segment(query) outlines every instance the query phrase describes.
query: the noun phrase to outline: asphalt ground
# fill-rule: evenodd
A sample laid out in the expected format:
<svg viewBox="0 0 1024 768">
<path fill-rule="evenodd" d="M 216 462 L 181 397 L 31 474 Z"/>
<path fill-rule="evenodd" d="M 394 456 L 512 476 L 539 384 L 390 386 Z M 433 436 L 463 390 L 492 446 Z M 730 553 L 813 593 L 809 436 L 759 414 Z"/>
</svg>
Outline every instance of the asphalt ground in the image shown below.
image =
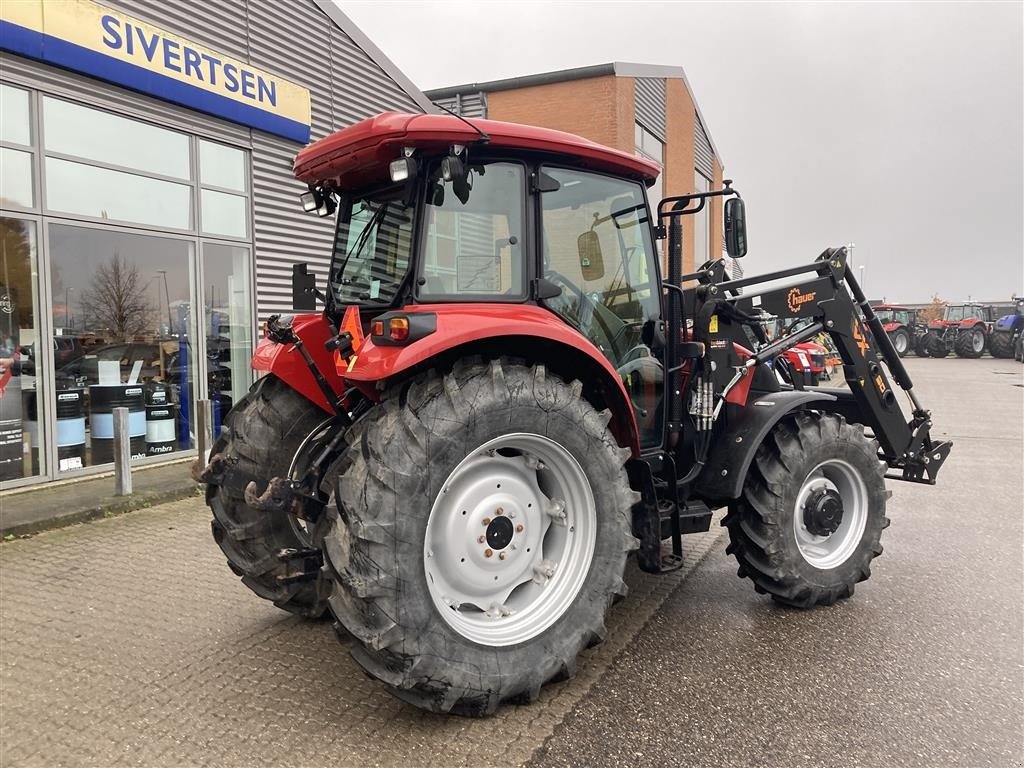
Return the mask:
<svg viewBox="0 0 1024 768">
<path fill-rule="evenodd" d="M 935 414 L 936 432 L 957 442 L 936 488 L 894 483 L 884 555 L 851 601 L 805 613 L 777 607 L 737 578 L 720 529 L 686 539 L 686 567 L 668 578 L 628 572 L 631 595 L 612 610 L 607 643 L 585 654 L 575 680 L 547 687 L 534 705 L 504 707 L 494 718 L 476 720 L 428 715 L 396 700 L 359 670 L 327 622 L 299 621 L 251 595 L 229 572 L 209 535 L 208 510 L 193 498 L 0 545 L 0 766 L 507 765 L 1020 765 L 1022 753 L 1022 441 L 1022 366 L 1005 360 L 907 360 L 920 394 Z"/>
<path fill-rule="evenodd" d="M 859 585 L 852 600 L 806 612 L 782 608 L 754 592 L 749 581 L 736 578 L 736 563 L 717 547 L 673 594 L 589 694 L 561 724 L 531 764 L 538 766 L 602 765 L 773 766 L 1015 766 L 1024 764 L 1024 655 L 1022 557 L 1024 391 L 1021 365 L 1010 360 L 905 360 L 924 405 L 933 411 L 935 434 L 954 440 L 954 449 L 934 487 L 892 481 L 887 514 L 893 522 L 883 535 L 884 554 L 874 563 L 872 579 Z"/>
</svg>

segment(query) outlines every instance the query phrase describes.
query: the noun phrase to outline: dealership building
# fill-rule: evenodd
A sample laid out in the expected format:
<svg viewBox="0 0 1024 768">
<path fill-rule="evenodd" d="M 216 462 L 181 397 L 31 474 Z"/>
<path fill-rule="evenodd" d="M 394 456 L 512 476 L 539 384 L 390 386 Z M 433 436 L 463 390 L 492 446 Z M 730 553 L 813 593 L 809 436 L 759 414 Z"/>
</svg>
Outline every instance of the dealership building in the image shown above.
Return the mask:
<svg viewBox="0 0 1024 768">
<path fill-rule="evenodd" d="M 293 156 L 304 144 L 383 110 L 422 111 L 433 109 L 425 96 L 328 0 L 291 0 L 287 3 L 230 0 L 17 1 L 0 3 L 0 489 L 110 469 L 113 407 L 128 406 L 133 455 L 140 465 L 195 451 L 195 401 L 211 399 L 215 422 L 252 384 L 249 362 L 258 322 L 272 313 L 291 310 L 291 264 L 307 261 L 324 280 L 332 239 L 332 223 L 302 212 L 291 170 Z"/>
</svg>

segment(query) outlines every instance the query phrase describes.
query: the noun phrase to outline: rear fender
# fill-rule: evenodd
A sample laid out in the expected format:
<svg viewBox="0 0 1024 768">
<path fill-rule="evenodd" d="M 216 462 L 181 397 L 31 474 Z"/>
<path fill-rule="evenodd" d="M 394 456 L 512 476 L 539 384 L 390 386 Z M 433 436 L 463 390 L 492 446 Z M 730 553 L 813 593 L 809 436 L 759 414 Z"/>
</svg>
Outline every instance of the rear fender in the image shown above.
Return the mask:
<svg viewBox="0 0 1024 768">
<path fill-rule="evenodd" d="M 694 493 L 710 503 L 723 503 L 740 497 L 746 476 L 757 450 L 772 428 L 787 414 L 813 404 L 823 406 L 836 400 L 834 395 L 818 391 L 794 391 L 758 394 L 745 408 L 730 411 L 728 425 L 724 432 L 716 434 L 708 460 L 694 486 Z"/>
<path fill-rule="evenodd" d="M 301 355 L 292 345 L 283 345 L 262 337 L 252 358 L 251 366 L 254 371 L 273 374 L 284 381 L 294 389 L 329 414 L 334 412 Z M 323 314 L 300 314 L 292 319 L 292 329 L 303 342 L 304 346 L 336 394 L 340 394 L 344 388 L 343 379 L 338 375 L 334 361 L 324 344 L 334 335 L 332 329 Z"/>
<path fill-rule="evenodd" d="M 377 345 L 367 337 L 354 362 L 343 373 L 346 383 L 358 388 L 371 399 L 377 399 L 384 387 L 416 372 L 441 364 L 448 364 L 460 357 L 484 353 L 522 357 L 534 363 L 544 363 L 582 380 L 586 391 L 599 391 L 612 413 L 612 430 L 621 445 L 630 447 L 635 456 L 639 454 L 638 430 L 630 400 L 620 377 L 606 357 L 584 336 L 548 310 L 534 305 L 512 304 L 459 304 L 418 305 L 402 308 L 403 313 L 433 313 L 436 318 L 436 330 L 423 338 L 404 346 Z M 564 365 L 568 361 L 577 361 L 583 365 Z"/>
</svg>

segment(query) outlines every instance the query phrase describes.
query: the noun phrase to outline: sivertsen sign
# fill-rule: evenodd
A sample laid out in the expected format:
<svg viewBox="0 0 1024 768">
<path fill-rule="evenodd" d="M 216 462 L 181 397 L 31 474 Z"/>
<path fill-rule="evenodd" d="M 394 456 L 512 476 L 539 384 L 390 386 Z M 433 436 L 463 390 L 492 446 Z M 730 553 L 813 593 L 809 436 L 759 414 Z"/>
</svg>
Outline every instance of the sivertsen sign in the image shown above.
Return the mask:
<svg viewBox="0 0 1024 768">
<path fill-rule="evenodd" d="M 0 0 L 0 49 L 84 73 L 305 144 L 310 137 L 310 95 L 307 89 L 90 0 Z"/>
</svg>

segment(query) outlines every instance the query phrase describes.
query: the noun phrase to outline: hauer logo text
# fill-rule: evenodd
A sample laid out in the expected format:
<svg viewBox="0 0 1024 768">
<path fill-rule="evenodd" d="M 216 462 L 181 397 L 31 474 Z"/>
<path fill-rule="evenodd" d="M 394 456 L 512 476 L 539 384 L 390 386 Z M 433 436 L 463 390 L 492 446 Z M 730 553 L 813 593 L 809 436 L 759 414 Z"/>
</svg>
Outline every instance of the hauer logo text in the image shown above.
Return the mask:
<svg viewBox="0 0 1024 768">
<path fill-rule="evenodd" d="M 104 45 L 114 50 L 122 50 L 130 56 L 144 57 L 147 62 L 156 63 L 171 71 L 181 73 L 186 77 L 215 86 L 222 83 L 225 90 L 231 93 L 239 93 L 244 97 L 261 103 L 265 102 L 277 106 L 277 86 L 275 81 L 230 62 L 224 62 L 218 57 L 155 33 L 149 34 L 141 28 L 121 21 L 113 16 L 105 14 L 101 20 Z"/>
</svg>

